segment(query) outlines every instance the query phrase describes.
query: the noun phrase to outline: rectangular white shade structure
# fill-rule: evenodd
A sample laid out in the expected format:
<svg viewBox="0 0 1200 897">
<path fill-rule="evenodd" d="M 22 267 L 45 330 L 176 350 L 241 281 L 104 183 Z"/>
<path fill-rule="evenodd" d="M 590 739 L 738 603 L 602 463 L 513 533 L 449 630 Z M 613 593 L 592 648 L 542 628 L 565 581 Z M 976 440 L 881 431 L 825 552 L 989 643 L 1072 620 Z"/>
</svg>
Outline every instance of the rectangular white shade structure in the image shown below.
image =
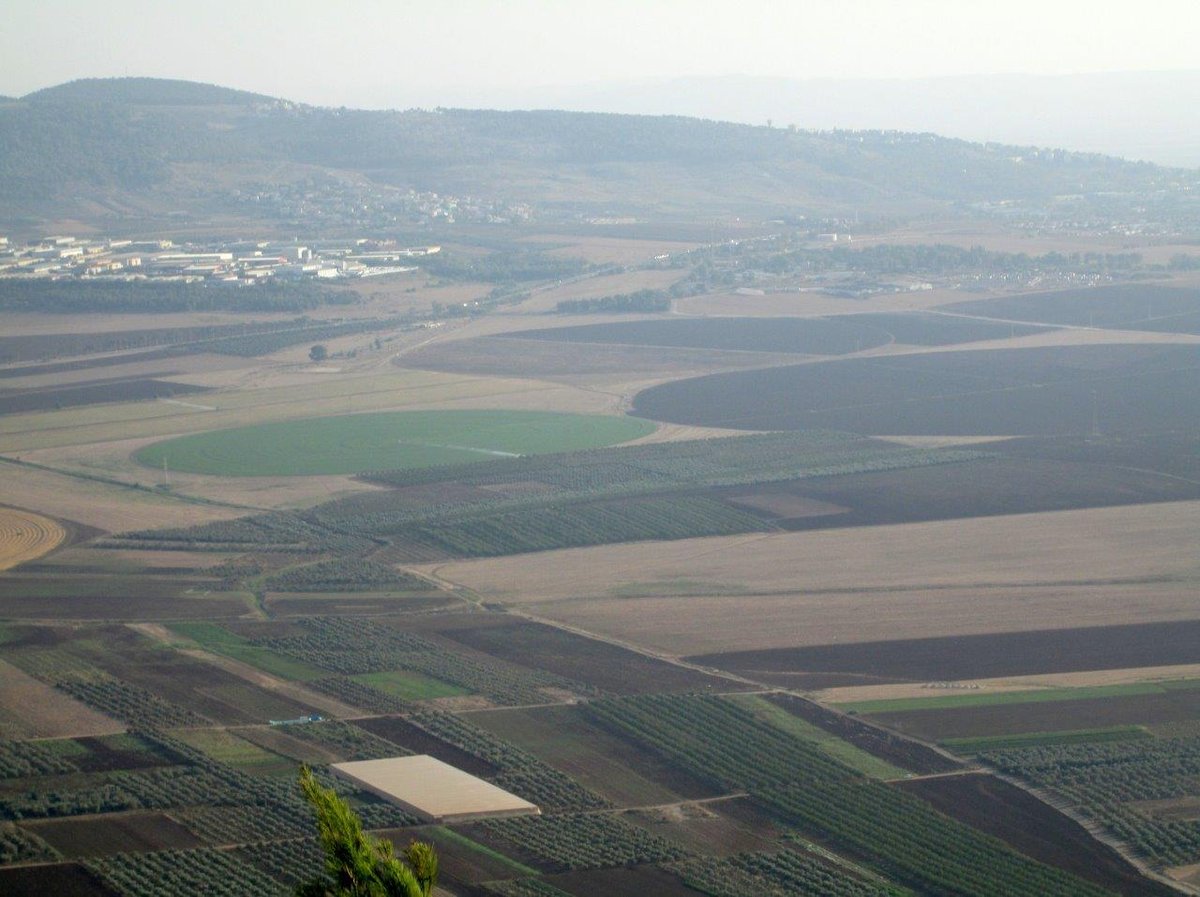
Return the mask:
<svg viewBox="0 0 1200 897">
<path fill-rule="evenodd" d="M 537 806 L 490 783 L 428 755 L 413 755 L 400 757 L 338 763 L 329 767 L 338 775 L 352 782 L 359 787 L 402 807 L 428 822 L 455 822 L 481 818 L 541 814 Z"/>
</svg>

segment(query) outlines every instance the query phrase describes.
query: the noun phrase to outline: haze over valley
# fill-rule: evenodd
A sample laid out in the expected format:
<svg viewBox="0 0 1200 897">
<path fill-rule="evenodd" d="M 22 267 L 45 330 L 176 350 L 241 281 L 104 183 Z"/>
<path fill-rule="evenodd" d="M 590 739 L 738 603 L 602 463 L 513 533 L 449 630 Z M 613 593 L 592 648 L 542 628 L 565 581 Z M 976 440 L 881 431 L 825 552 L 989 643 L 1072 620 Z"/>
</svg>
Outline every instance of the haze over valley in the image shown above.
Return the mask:
<svg viewBox="0 0 1200 897">
<path fill-rule="evenodd" d="M 865 4 L 862 17 L 751 1 L 738 17 L 706 4 L 580 5 L 569 28 L 555 4 L 473 2 L 442 11 L 358 5 L 339 18 L 305 4 L 254 15 L 259 55 L 240 53 L 245 31 L 205 21 L 171 32 L 160 9 L 132 1 L 124 9 L 155 41 L 57 22 L 71 55 L 41 37 L 49 12 L 18 4 L 0 105 L 0 894 L 90 896 L 351 894 L 348 866 L 382 893 L 447 897 L 1053 895 L 1161 897 L 1200 892 L 1200 163 L 1190 116 L 1197 83 L 1166 7 L 1082 16 L 1082 5 L 1013 5 L 1011 21 L 941 3 Z M 357 65 L 342 55 L 353 24 Z M 523 58 L 537 36 L 542 69 Z"/>
</svg>

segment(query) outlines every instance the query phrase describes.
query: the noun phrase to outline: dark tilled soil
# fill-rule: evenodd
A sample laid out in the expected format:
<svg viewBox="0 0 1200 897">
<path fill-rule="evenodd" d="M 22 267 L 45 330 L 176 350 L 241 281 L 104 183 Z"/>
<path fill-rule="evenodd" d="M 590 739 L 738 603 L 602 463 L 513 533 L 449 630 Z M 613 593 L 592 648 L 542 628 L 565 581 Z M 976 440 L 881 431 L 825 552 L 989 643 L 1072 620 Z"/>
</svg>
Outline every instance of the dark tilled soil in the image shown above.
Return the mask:
<svg viewBox="0 0 1200 897">
<path fill-rule="evenodd" d="M 498 626 L 493 619 L 482 619 L 477 626 L 464 625 L 462 620 L 442 632 L 445 636 L 457 642 L 506 660 L 557 674 L 615 694 L 630 694 L 742 689 L 736 683 L 681 668 L 613 645 L 579 636 L 542 624 L 512 620 Z"/>
<path fill-rule="evenodd" d="M 547 878 L 547 882 L 569 894 L 584 897 L 600 894 L 615 897 L 701 897 L 702 893 L 689 887 L 675 874 L 654 866 L 638 866 L 640 867 L 607 869 L 551 876 Z"/>
<path fill-rule="evenodd" d="M 184 827 L 162 813 L 132 813 L 128 814 L 110 814 L 99 818 L 55 820 L 28 825 L 29 829 L 68 857 L 102 856 L 116 853 L 149 851 L 179 848 L 193 848 L 201 845 L 200 840 Z"/>
<path fill-rule="evenodd" d="M 476 776 L 488 777 L 496 775 L 499 771 L 497 767 L 439 739 L 398 717 L 376 717 L 356 720 L 356 725 L 372 733 L 420 754 L 427 754 Z"/>
<path fill-rule="evenodd" d="M 925 800 L 942 812 L 1006 842 L 1019 851 L 1044 863 L 1067 871 L 1127 897 L 1170 897 L 1178 892 L 1145 878 L 1113 849 L 1097 841 L 1079 824 L 1017 787 L 988 774 L 970 774 L 896 783 L 898 787 Z"/>
<path fill-rule="evenodd" d="M 855 674 L 875 677 L 877 681 L 915 681 L 971 679 L 1044 673 L 1200 663 L 1200 620 L 1187 621 L 875 642 L 712 654 L 688 658 L 696 662 L 749 675 L 757 672 Z"/>
<path fill-rule="evenodd" d="M 130 380 L 106 381 L 69 387 L 46 389 L 0 391 L 0 415 L 115 402 L 123 402 L 208 392 L 210 388 L 152 379 L 132 379 Z"/>
<path fill-rule="evenodd" d="M 0 893 L 8 897 L 85 897 L 118 897 L 117 893 L 104 885 L 81 866 L 72 863 L 0 869 Z"/>
<path fill-rule="evenodd" d="M 1200 717 L 1200 688 L 1174 690 L 1161 694 L 945 709 L 907 711 L 873 715 L 874 719 L 889 726 L 931 740 L 1112 727 L 1134 725 L 1152 725 L 1191 721 Z"/>
<path fill-rule="evenodd" d="M 717 374 L 673 382 L 649 388 L 635 396 L 632 413 L 640 417 L 682 424 L 757 430 L 834 429 L 869 435 L 1066 435 L 1150 433 L 1191 429 L 1200 417 L 1200 346 L 1105 345 L 960 352 L 938 352 L 886 358 L 863 358 Z"/>
<path fill-rule="evenodd" d="M 731 497 L 736 505 L 768 497 L 791 496 L 850 510 L 839 512 L 776 518 L 775 524 L 788 530 L 887 524 L 1052 511 L 1194 499 L 1200 498 L 1200 483 L 1115 465 L 1039 459 L 994 457 L 957 463 L 763 484 L 754 487 L 715 490 L 720 497 Z"/>
</svg>

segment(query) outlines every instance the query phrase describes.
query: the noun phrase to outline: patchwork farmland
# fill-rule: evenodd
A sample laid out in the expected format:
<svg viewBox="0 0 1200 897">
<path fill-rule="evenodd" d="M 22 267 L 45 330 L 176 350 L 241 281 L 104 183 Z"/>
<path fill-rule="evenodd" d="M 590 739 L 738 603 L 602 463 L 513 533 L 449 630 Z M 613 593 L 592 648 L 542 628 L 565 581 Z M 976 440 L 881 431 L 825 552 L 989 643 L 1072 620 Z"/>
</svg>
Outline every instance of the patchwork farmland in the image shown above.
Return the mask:
<svg viewBox="0 0 1200 897">
<path fill-rule="evenodd" d="M 138 897 L 159 879 L 191 892 L 286 894 L 320 860 L 311 816 L 294 783 L 300 763 L 347 797 L 367 828 L 403 849 L 414 838 L 437 846 L 445 892 L 457 895 L 854 895 L 957 894 L 1168 895 L 1200 865 L 1195 754 L 1200 712 L 1196 559 L 1200 489 L 1193 290 L 1140 284 L 1032 294 L 937 291 L 840 297 L 822 292 L 700 293 L 661 313 L 621 312 L 620 291 L 692 289 L 691 268 L 656 267 L 651 251 L 707 252 L 697 241 L 556 235 L 538 251 L 632 265 L 565 283 L 538 282 L 482 315 L 433 312 L 487 298 L 494 284 L 417 278 L 358 292 L 362 303 L 313 308 L 308 322 L 269 312 L 84 320 L 75 334 L 33 319 L 17 323 L 33 342 L 0 341 L 0 374 L 10 406 L 0 422 L 5 499 L 30 511 L 0 511 L 0 734 L 0 892 Z M 542 809 L 542 817 L 429 822 L 332 771 L 333 765 L 427 754 Z M 739 303 L 794 311 L 739 317 Z M 486 258 L 484 245 L 447 250 Z M 307 358 L 319 339 L 330 357 Z"/>
</svg>

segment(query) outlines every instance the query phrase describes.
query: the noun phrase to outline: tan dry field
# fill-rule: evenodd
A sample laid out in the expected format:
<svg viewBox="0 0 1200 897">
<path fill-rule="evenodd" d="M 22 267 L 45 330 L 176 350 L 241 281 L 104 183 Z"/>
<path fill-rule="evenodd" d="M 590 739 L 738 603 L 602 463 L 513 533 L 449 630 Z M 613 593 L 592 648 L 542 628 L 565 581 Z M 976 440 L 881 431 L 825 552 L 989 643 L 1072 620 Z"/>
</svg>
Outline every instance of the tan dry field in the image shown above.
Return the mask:
<svg viewBox="0 0 1200 897">
<path fill-rule="evenodd" d="M 78 702 L 52 687 L 30 676 L 22 670 L 0 659 L 0 739 L 55 738 L 114 734 L 125 730 L 125 725 Z"/>
<path fill-rule="evenodd" d="M 526 243 L 567 243 L 571 245 L 547 251 L 549 255 L 583 259 L 594 264 L 618 264 L 627 265 L 651 261 L 655 256 L 686 251 L 698 247 L 701 243 L 651 239 L 642 239 L 599 236 L 578 236 L 555 234 L 544 234 L 529 237 L 522 241 Z"/>
<path fill-rule="evenodd" d="M 621 445 L 640 445 L 737 436 L 744 436 L 755 431 L 735 430 L 668 423 L 663 423 L 651 434 Z"/>
<path fill-rule="evenodd" d="M 159 437 L 273 421 L 370 411 L 442 408 L 518 408 L 602 413 L 612 405 L 606 398 L 564 385 L 513 378 L 489 378 L 391 369 L 370 376 L 311 378 L 297 385 L 216 392 L 199 396 L 187 405 L 157 401 L 113 404 L 6 416 L 0 420 L 0 452 L 23 455 L 37 449 L 86 445 L 153 436 Z"/>
<path fill-rule="evenodd" d="M 37 510 L 41 513 L 110 532 L 162 527 L 188 526 L 245 515 L 243 510 L 183 502 L 176 498 L 73 477 L 53 472 L 2 464 L 0 468 L 0 492 L 7 501 Z"/>
<path fill-rule="evenodd" d="M 674 313 L 689 316 L 711 316 L 718 317 L 735 316 L 758 317 L 816 316 L 874 312 L 887 312 L 924 310 L 956 302 L 990 298 L 1001 294 L 997 292 L 970 292 L 961 290 L 937 289 L 884 294 L 861 300 L 843 298 L 816 291 L 768 293 L 762 296 L 745 296 L 732 293 L 715 293 L 679 299 L 674 302 Z"/>
<path fill-rule="evenodd" d="M 1167 243 L 1160 238 L 1117 235 L 1105 236 L 1091 234 L 1041 233 L 1018 231 L 1008 227 L 977 222 L 951 223 L 934 227 L 920 226 L 899 229 L 880 234 L 855 236 L 850 246 L 855 248 L 883 244 L 908 245 L 943 244 L 967 248 L 980 246 L 992 251 L 1039 255 L 1051 252 L 1071 253 L 1078 252 L 1120 253 L 1129 252 L 1151 253 Z"/>
<path fill-rule="evenodd" d="M 245 374 L 256 366 L 255 360 L 209 354 L 199 354 L 149 361 L 137 361 L 98 368 L 94 367 L 30 376 L 5 378 L 5 388 L 26 389 L 58 387 L 104 379 L 152 377 L 198 385 L 208 385 L 204 381 L 210 378 L 223 378 L 228 381 Z M 197 395 L 192 400 L 203 403 L 203 397 Z"/>
<path fill-rule="evenodd" d="M 1194 600 L 1200 581 L 1200 502 L 1175 503 L 819 531 L 694 539 L 663 543 L 639 543 L 423 566 L 422 571 L 473 591 L 482 600 L 508 603 L 523 611 L 619 640 L 678 655 L 820 644 L 1192 619 L 1200 613 Z"/>
<path fill-rule="evenodd" d="M 630 293 L 644 289 L 664 289 L 682 278 L 686 272 L 678 269 L 647 269 L 629 271 L 618 274 L 594 277 L 536 292 L 527 300 L 512 308 L 501 310 L 501 314 L 553 313 L 559 301 L 601 297 Z M 574 316 L 559 317 L 562 323 L 569 323 Z M 591 323 L 591 315 L 586 322 Z"/>
<path fill-rule="evenodd" d="M 7 336 L 15 336 L 94 333 L 184 327 L 212 326 L 228 324 L 241 324 L 253 321 L 285 321 L 299 316 L 295 314 L 258 312 L 206 312 L 103 314 L 60 314 L 17 312 L 0 312 L 0 332 Z M 310 312 L 310 316 L 316 317 L 315 312 Z"/>
<path fill-rule="evenodd" d="M 109 548 L 99 549 L 85 544 L 66 548 L 54 555 L 53 566 L 65 574 L 76 573 L 78 568 L 96 569 L 113 574 L 145 572 L 149 575 L 162 575 L 161 570 L 172 571 L 184 568 L 202 570 L 225 562 L 244 553 L 239 551 L 219 552 L 201 551 Z"/>
<path fill-rule="evenodd" d="M 968 694 L 973 695 L 1046 689 L 1081 688 L 1147 683 L 1200 678 L 1200 664 L 1179 665 L 1057 673 L 953 681 L 952 687 L 927 683 L 901 683 L 890 685 L 853 686 L 825 689 L 811 694 L 817 701 L 834 704 L 867 701 L 918 698 L 955 698 Z"/>
<path fill-rule="evenodd" d="M 67 533 L 64 527 L 55 521 L 36 513 L 9 507 L 0 507 L 0 572 L 49 553 L 66 539 Z"/>
</svg>

